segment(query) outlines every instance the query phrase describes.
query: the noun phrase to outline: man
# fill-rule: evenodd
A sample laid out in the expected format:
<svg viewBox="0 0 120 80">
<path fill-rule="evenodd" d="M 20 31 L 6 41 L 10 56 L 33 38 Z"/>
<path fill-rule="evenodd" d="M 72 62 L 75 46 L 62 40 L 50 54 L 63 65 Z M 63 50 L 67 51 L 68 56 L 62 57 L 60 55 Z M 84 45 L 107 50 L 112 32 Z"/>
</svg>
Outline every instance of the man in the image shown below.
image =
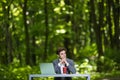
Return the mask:
<svg viewBox="0 0 120 80">
<path fill-rule="evenodd" d="M 58 55 L 58 59 L 54 60 L 53 63 L 56 74 L 71 74 L 69 73 L 75 74 L 76 73 L 76 69 L 75 69 L 73 60 L 67 58 L 66 55 L 66 49 L 64 48 L 59 48 L 56 53 Z M 72 80 L 71 77 L 57 77 L 53 80 Z"/>
</svg>

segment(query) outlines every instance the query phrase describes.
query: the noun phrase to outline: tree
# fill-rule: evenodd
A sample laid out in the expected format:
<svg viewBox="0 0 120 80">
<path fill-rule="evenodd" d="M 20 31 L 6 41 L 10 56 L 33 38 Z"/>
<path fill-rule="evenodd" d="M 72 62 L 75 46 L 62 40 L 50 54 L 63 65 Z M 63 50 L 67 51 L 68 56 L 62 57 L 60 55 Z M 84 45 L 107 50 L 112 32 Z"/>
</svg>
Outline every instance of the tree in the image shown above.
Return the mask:
<svg viewBox="0 0 120 80">
<path fill-rule="evenodd" d="M 48 8 L 47 10 L 48 7 L 47 0 L 44 0 L 44 7 L 45 19 L 45 42 L 44 51 L 43 58 L 44 60 L 47 56 L 48 52 L 48 42 L 49 38 L 47 37 L 49 37 L 49 33 L 48 20 Z"/>
<path fill-rule="evenodd" d="M 29 39 L 30 41 L 29 35 L 29 31 L 27 23 L 27 13 L 26 15 L 27 11 L 27 1 L 29 0 L 24 0 L 23 7 L 23 18 L 25 31 L 25 39 L 26 47 L 26 51 L 25 60 L 27 65 L 31 64 L 31 63 L 30 59 L 31 61 L 30 57 L 31 59 L 30 48 L 30 44 Z"/>
<path fill-rule="evenodd" d="M 97 24 L 97 15 L 95 13 L 95 1 L 94 0 L 90 0 L 90 5 L 91 3 L 90 7 L 91 5 L 91 17 L 90 18 L 92 21 L 91 25 L 93 26 L 95 33 L 96 37 L 96 41 L 98 54 L 97 68 L 98 73 L 99 72 L 101 72 L 102 68 L 101 70 L 102 65 L 101 67 L 102 63 L 100 60 L 103 55 L 102 41 L 102 36 L 101 27 L 103 27 L 103 11 L 100 10 L 103 10 L 103 5 L 103 0 L 102 1 L 102 2 L 98 3 L 100 4 L 99 9 L 100 13 L 99 11 L 99 22 L 98 20 L 99 24 Z"/>
<path fill-rule="evenodd" d="M 4 21 L 3 20 L 3 25 L 5 28 L 5 36 L 4 34 L 5 38 L 5 47 L 4 45 L 5 51 L 4 58 L 6 58 L 6 61 L 5 59 L 2 61 L 5 61 L 5 64 L 8 64 L 12 62 L 13 60 L 13 54 L 11 53 L 13 53 L 12 49 L 13 51 L 12 46 L 12 38 L 10 28 L 10 21 L 9 23 L 10 19 L 10 7 L 12 2 L 8 2 L 10 1 L 6 2 L 7 3 L 2 2 L 3 15 Z M 7 9 L 6 7 L 7 5 Z M 8 4 L 9 4 L 9 5 L 8 6 Z"/>
</svg>

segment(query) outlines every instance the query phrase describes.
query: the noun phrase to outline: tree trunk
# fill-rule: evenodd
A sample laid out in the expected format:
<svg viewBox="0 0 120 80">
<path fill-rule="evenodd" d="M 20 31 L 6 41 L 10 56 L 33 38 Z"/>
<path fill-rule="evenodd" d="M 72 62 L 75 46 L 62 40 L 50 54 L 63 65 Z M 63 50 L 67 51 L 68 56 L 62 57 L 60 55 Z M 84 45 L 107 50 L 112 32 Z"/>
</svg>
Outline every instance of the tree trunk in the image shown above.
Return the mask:
<svg viewBox="0 0 120 80">
<path fill-rule="evenodd" d="M 112 28 L 111 15 L 110 16 L 111 12 L 111 1 L 109 0 L 107 0 L 107 4 L 106 2 L 107 6 L 107 10 L 108 8 L 107 15 L 107 19 L 108 29 L 110 30 L 108 30 L 110 38 L 110 46 L 113 47 L 113 43 L 114 45 L 113 41 L 114 43 L 112 33 Z"/>
<path fill-rule="evenodd" d="M 102 63 L 100 59 L 103 54 L 102 43 L 102 39 L 101 30 L 101 26 L 100 26 L 98 26 L 96 17 L 95 12 L 95 5 L 94 0 L 90 0 L 91 8 L 91 9 L 92 23 L 91 23 L 93 26 L 95 33 L 96 37 L 96 41 L 98 54 L 97 67 L 97 71 L 100 72 L 101 72 L 102 68 Z M 102 24 L 102 21 L 99 21 L 99 24 L 100 25 Z M 101 12 L 100 15 L 99 20 L 100 20 L 101 15 L 102 16 Z M 100 7 L 101 8 L 101 4 Z M 100 10 L 101 10 L 102 9 L 100 9 Z"/>
<path fill-rule="evenodd" d="M 119 5 L 119 0 L 115 0 L 115 1 L 112 0 L 111 2 L 113 14 L 114 28 L 114 33 L 115 31 L 114 38 L 114 48 L 120 49 L 120 42 L 119 38 L 120 34 L 120 25 L 119 27 L 120 22 L 119 21 L 120 15 L 119 11 L 120 13 L 120 6 L 119 8 L 120 3 Z"/>
<path fill-rule="evenodd" d="M 64 37 L 64 46 L 65 46 L 65 48 L 67 49 L 67 52 L 69 55 L 67 55 L 69 58 L 74 58 L 73 49 L 74 49 L 74 45 L 72 44 L 72 41 L 71 41 L 72 39 L 71 39 L 72 37 L 68 36 L 72 34 L 68 31 L 65 33 L 65 37 Z M 65 18 L 65 22 L 66 22 L 66 24 L 68 23 L 69 21 L 71 21 L 71 17 L 70 14 L 66 14 L 64 18 Z M 65 0 L 65 3 L 67 6 L 71 6 L 72 4 L 71 3 L 73 2 L 72 0 L 70 1 L 70 0 Z M 71 32 L 72 31 L 74 26 L 71 26 L 72 28 L 71 28 Z M 70 27 L 67 24 L 66 27 Z M 72 2 L 71 1 L 72 1 Z M 70 9 L 69 9 L 70 10 Z"/>
<path fill-rule="evenodd" d="M 45 8 L 44 6 L 45 18 L 45 42 L 44 53 L 42 59 L 43 57 L 43 60 L 47 58 L 48 50 L 48 41 L 49 33 L 48 20 L 48 11 L 47 7 L 48 9 L 47 0 L 44 0 L 44 4 Z"/>
<path fill-rule="evenodd" d="M 97 71 L 101 72 L 102 71 L 104 66 L 103 67 L 104 63 L 104 62 L 101 61 L 101 56 L 105 55 L 104 54 L 102 44 L 103 40 L 102 42 L 103 39 L 102 38 L 103 31 L 102 28 L 104 28 L 104 22 L 103 24 L 104 18 L 104 12 L 103 14 L 104 8 L 104 0 L 101 0 L 101 3 L 100 1 L 98 7 L 99 5 L 99 10 L 98 8 L 99 12 L 99 18 L 98 31 L 97 37 L 98 41 L 97 39 L 98 53 L 99 51 L 98 57 L 98 61 L 97 66 L 98 64 Z M 97 32 L 96 31 L 96 33 L 97 33 Z"/>
<path fill-rule="evenodd" d="M 89 12 L 89 23 L 90 27 L 89 25 L 90 37 L 90 44 L 94 43 L 95 41 L 94 36 L 95 38 L 95 35 L 93 31 L 92 31 L 94 26 L 93 25 L 93 20 L 92 19 L 93 15 L 91 7 L 88 9 L 90 9 Z M 88 2 L 88 5 L 91 6 L 91 4 L 92 3 Z"/>
<path fill-rule="evenodd" d="M 27 14 L 26 16 L 27 8 L 27 0 L 24 0 L 23 13 L 24 26 L 25 30 L 25 37 L 26 49 L 25 60 L 27 65 L 31 64 L 30 57 L 31 59 L 30 50 L 30 46 L 29 43 L 30 45 L 29 41 L 29 37 L 28 26 L 26 22 L 27 22 Z"/>
<path fill-rule="evenodd" d="M 67 57 L 72 58 L 73 55 L 71 56 L 72 53 L 71 52 L 72 49 L 70 47 L 71 42 L 70 44 L 70 38 L 68 37 L 69 33 L 67 31 L 64 38 L 64 46 L 67 50 L 67 55 L 68 53 Z"/>
<path fill-rule="evenodd" d="M 81 45 L 80 41 L 80 37 L 81 27 L 80 29 L 79 24 L 81 24 L 81 23 L 77 21 L 79 21 L 79 17 L 77 16 L 76 18 L 76 15 L 78 15 L 76 11 L 77 10 L 79 9 L 76 9 L 76 8 L 75 4 L 76 6 L 75 0 L 71 0 L 71 2 L 69 2 L 70 6 L 72 6 L 73 15 L 72 15 L 70 19 L 71 19 L 72 25 L 71 26 L 72 30 L 71 28 L 72 34 L 69 35 L 72 35 L 72 39 L 70 40 L 72 40 L 71 47 L 71 58 L 74 59 L 75 59 L 74 55 L 78 52 L 79 52 L 79 50 L 81 46 L 80 43 Z M 71 4 L 70 5 L 70 3 L 71 3 Z M 81 16 L 80 15 L 80 17 L 81 17 Z"/>
<path fill-rule="evenodd" d="M 32 47 L 31 51 L 32 53 L 31 52 L 32 57 L 31 55 L 32 65 L 36 65 L 36 60 L 35 49 L 36 45 L 35 44 L 35 36 L 33 34 L 32 41 Z"/>
<path fill-rule="evenodd" d="M 11 33 L 9 29 L 9 23 L 10 17 L 9 19 L 10 12 L 9 14 L 10 8 L 10 4 L 9 7 L 8 5 L 6 9 L 6 6 L 7 2 L 6 4 L 4 3 L 2 4 L 4 15 L 4 20 L 5 18 L 4 24 L 6 32 L 5 33 L 5 37 L 6 43 L 5 41 L 6 47 L 6 54 L 5 52 L 6 62 L 5 60 L 6 64 L 13 62 L 11 61 L 13 61 L 12 48 L 12 42 Z"/>
</svg>

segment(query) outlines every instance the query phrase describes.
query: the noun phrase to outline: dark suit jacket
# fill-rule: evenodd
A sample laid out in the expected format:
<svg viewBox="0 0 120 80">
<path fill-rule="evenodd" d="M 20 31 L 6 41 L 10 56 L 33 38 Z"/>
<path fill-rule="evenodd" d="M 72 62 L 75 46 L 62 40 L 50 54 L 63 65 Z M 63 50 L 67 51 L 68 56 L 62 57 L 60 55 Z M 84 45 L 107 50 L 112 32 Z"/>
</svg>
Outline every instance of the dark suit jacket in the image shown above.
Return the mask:
<svg viewBox="0 0 120 80">
<path fill-rule="evenodd" d="M 67 66 L 67 74 L 73 73 L 72 74 L 76 73 L 76 69 L 75 69 L 73 60 L 67 58 L 67 62 L 69 63 L 69 66 Z M 53 61 L 53 63 L 56 74 L 61 74 L 61 71 L 59 65 L 58 67 L 59 59 L 57 59 Z M 64 79 L 59 77 L 58 79 L 57 77 L 53 80 L 73 80 L 69 77 L 65 77 Z"/>
</svg>

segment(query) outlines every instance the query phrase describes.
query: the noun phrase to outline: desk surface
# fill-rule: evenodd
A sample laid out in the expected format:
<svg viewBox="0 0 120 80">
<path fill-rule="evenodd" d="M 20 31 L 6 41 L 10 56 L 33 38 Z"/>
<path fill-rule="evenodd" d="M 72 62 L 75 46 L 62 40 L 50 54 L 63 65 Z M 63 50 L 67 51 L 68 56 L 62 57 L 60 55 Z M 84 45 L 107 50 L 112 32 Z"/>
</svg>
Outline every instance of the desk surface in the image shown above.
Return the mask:
<svg viewBox="0 0 120 80">
<path fill-rule="evenodd" d="M 90 80 L 90 75 L 88 74 L 30 74 L 29 76 L 29 80 L 32 80 L 32 78 L 37 77 L 86 77 L 87 80 Z"/>
<path fill-rule="evenodd" d="M 78 77 L 82 76 L 85 77 L 89 77 L 91 75 L 87 74 L 31 74 L 30 77 Z"/>
</svg>

